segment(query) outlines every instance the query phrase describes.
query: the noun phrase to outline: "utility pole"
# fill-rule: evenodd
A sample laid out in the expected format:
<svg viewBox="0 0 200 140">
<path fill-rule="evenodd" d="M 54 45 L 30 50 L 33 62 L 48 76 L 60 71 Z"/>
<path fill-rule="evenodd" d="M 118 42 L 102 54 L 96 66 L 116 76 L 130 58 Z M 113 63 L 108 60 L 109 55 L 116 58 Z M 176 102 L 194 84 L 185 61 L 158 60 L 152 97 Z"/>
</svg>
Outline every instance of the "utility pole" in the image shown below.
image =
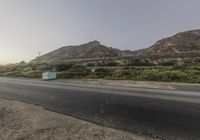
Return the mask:
<svg viewBox="0 0 200 140">
<path fill-rule="evenodd" d="M 36 59 L 37 57 L 39 64 L 40 62 L 40 57 L 42 53 L 43 52 L 37 52 L 37 54 Z"/>
<path fill-rule="evenodd" d="M 42 53 L 43 52 L 37 52 L 37 57 L 40 57 Z"/>
</svg>

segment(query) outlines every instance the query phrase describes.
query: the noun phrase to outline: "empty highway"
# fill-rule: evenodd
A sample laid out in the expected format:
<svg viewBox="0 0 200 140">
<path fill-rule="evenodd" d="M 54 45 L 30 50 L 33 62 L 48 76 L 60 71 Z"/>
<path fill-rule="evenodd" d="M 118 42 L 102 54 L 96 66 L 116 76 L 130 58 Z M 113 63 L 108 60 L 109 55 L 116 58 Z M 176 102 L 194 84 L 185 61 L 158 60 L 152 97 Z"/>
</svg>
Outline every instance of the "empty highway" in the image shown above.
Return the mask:
<svg viewBox="0 0 200 140">
<path fill-rule="evenodd" d="M 177 89 L 169 90 L 131 87 L 109 86 L 93 85 L 69 83 L 54 81 L 44 81 L 28 79 L 6 78 L 1 77 L 0 80 L 0 98 L 19 100 L 43 106 L 44 108 L 92 122 L 99 124 L 126 130 L 131 132 L 135 132 L 162 137 L 166 139 L 199 140 L 200 136 L 200 91 L 198 86 L 194 87 L 190 86 L 185 87 L 177 86 Z"/>
</svg>

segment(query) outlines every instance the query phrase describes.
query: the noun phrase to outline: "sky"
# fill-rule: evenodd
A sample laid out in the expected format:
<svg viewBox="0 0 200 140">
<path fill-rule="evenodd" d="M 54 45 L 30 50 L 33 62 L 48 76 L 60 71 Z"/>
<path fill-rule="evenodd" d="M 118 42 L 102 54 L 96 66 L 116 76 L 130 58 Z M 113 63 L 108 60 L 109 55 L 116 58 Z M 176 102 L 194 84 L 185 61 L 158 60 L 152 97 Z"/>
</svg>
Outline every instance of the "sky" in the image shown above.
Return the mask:
<svg viewBox="0 0 200 140">
<path fill-rule="evenodd" d="M 200 29 L 200 1 L 198 0 L 0 0 L 0 64 L 16 63 L 23 60 L 27 62 L 36 57 L 38 52 L 42 52 L 42 54 L 52 51 L 62 46 L 83 44 L 96 39 L 106 46 L 123 49 L 135 50 L 148 47 L 155 43 L 158 40 L 172 35 L 179 32 L 196 29 Z"/>
</svg>

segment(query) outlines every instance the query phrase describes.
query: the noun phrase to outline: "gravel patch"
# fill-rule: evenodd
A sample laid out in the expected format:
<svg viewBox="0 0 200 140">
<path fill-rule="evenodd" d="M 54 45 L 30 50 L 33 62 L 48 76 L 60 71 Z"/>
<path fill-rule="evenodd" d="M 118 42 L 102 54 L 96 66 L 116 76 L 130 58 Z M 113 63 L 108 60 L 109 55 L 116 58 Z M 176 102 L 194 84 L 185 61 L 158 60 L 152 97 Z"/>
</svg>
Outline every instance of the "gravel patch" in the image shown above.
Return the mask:
<svg viewBox="0 0 200 140">
<path fill-rule="evenodd" d="M 153 138 L 149 136 L 146 136 L 138 134 L 131 133 L 123 131 L 101 126 L 78 119 L 68 116 L 53 112 L 45 110 L 42 107 L 22 102 L 11 100 L 0 99 L 0 139 L 3 140 L 158 140 L 157 138 Z"/>
</svg>

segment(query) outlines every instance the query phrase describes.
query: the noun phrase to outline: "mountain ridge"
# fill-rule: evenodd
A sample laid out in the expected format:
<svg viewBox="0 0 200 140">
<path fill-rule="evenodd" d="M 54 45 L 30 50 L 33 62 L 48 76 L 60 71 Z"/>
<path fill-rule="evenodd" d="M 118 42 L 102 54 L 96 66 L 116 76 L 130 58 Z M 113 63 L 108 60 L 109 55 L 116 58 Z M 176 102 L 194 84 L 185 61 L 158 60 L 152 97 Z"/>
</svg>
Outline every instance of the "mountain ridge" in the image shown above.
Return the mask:
<svg viewBox="0 0 200 140">
<path fill-rule="evenodd" d="M 99 41 L 95 40 L 84 44 L 78 45 L 65 46 L 57 49 L 53 51 L 39 57 L 31 61 L 32 62 L 43 62 L 68 60 L 79 59 L 97 58 L 118 57 L 122 57 L 135 56 L 147 54 L 155 54 L 160 55 L 158 54 L 173 53 L 181 53 L 193 51 L 200 51 L 200 29 L 196 29 L 198 30 L 192 30 L 178 33 L 170 37 L 164 38 L 160 40 L 159 40 L 154 44 L 151 46 L 147 48 L 134 51 L 128 50 L 121 50 L 116 48 L 108 47 L 104 45 L 102 45 Z"/>
<path fill-rule="evenodd" d="M 118 57 L 131 56 L 133 52 L 129 50 L 122 50 L 110 47 L 106 47 L 106 46 L 101 44 L 99 41 L 95 40 L 84 44 L 78 45 L 65 46 L 57 49 L 53 51 L 39 57 L 38 57 L 30 62 L 35 62 L 39 61 L 43 62 L 54 61 L 68 60 L 75 59 L 80 59 L 97 58 L 114 57 Z"/>
<path fill-rule="evenodd" d="M 170 53 L 181 53 L 193 51 L 200 51 L 200 29 L 196 29 L 198 30 L 192 30 L 181 32 L 178 33 L 172 36 L 165 38 L 161 39 L 151 46 L 145 49 L 143 49 L 143 52 L 147 54 L 153 54 Z"/>
</svg>

